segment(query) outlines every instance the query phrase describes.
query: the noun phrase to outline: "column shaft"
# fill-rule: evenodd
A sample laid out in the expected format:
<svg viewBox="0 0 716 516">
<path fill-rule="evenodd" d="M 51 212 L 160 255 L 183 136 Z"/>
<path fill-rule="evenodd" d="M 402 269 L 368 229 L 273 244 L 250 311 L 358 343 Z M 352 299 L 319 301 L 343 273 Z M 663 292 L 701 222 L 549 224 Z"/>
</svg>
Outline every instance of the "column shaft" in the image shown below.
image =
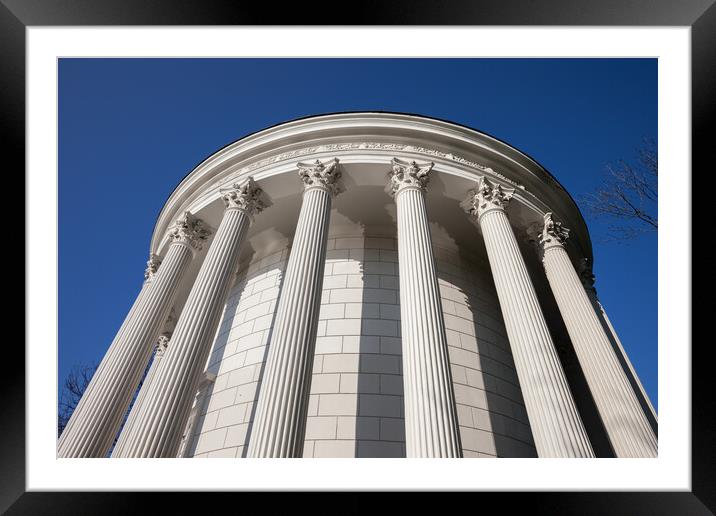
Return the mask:
<svg viewBox="0 0 716 516">
<path fill-rule="evenodd" d="M 104 457 L 110 449 L 151 355 L 155 343 L 171 309 L 179 286 L 192 258 L 192 249 L 184 241 L 171 244 L 160 268 L 143 288 L 83 395 L 58 442 L 58 457 Z"/>
<path fill-rule="evenodd" d="M 301 457 L 302 455 L 316 336 L 320 306 L 332 196 L 330 188 L 319 185 L 308 185 L 304 193 L 302 205 L 278 303 L 254 420 L 247 453 L 248 457 Z M 320 169 L 320 173 L 326 175 L 325 169 Z"/>
<path fill-rule="evenodd" d="M 177 455 L 177 457 L 188 458 L 193 451 L 195 437 L 194 433 L 200 417 L 207 408 L 210 400 L 210 395 L 216 378 L 215 374 L 205 371 L 204 377 L 199 383 L 196 397 L 188 418 Z"/>
<path fill-rule="evenodd" d="M 205 364 L 238 261 L 240 247 L 250 224 L 249 217 L 243 210 L 231 209 L 226 211 L 173 332 L 172 342 L 145 397 L 134 408 L 138 413 L 136 422 L 119 440 L 126 440 L 118 457 L 171 457 L 175 455 L 192 400 L 195 394 L 202 368 Z"/>
<path fill-rule="evenodd" d="M 242 187 L 234 186 L 235 190 L 223 197 L 227 208 L 177 322 L 171 341 L 160 366 L 144 397 L 134 408 L 137 412 L 136 420 L 128 432 L 123 432 L 118 447 L 122 450 L 113 456 L 120 457 L 175 457 L 203 369 L 206 363 L 238 262 L 240 249 L 251 222 L 251 213 L 264 207 L 258 200 L 261 193 L 251 179 Z"/>
<path fill-rule="evenodd" d="M 423 191 L 415 187 L 405 187 L 396 194 L 401 318 L 406 437 L 406 456 L 411 457 L 462 457 L 447 347 L 447 340 Z"/>
<path fill-rule="evenodd" d="M 505 192 L 498 186 L 481 179 L 476 190 L 470 193 L 470 212 L 478 216 L 512 352 L 536 447 L 540 457 L 593 457 L 594 454 L 572 396 L 526 266 L 504 208 L 512 193 Z"/>
<path fill-rule="evenodd" d="M 543 262 L 548 280 L 558 305 L 580 364 L 612 446 L 617 457 L 657 457 L 657 440 L 613 348 L 561 241 L 567 234 L 550 231 L 551 218 L 549 213 L 545 218 L 545 231 L 542 237 L 544 248 Z"/>
<path fill-rule="evenodd" d="M 656 434 L 658 426 L 658 417 L 649 397 L 630 360 L 604 308 L 595 296 L 587 292 L 598 316 L 602 317 L 606 326 L 614 341 L 613 348 L 624 364 L 622 368 L 630 381 L 634 390 L 638 392 L 640 403 L 652 427 L 652 429 Z"/>
<path fill-rule="evenodd" d="M 137 412 L 134 408 L 142 404 L 143 400 L 146 396 L 150 386 L 155 376 L 165 352 L 168 344 L 168 338 L 161 336 L 153 357 L 152 362 L 148 370 L 133 406 L 122 429 L 122 433 L 129 432 L 136 422 Z M 121 456 L 122 451 L 126 444 L 126 440 L 121 439 L 121 433 L 120 438 L 112 452 L 112 457 L 116 457 Z"/>
</svg>

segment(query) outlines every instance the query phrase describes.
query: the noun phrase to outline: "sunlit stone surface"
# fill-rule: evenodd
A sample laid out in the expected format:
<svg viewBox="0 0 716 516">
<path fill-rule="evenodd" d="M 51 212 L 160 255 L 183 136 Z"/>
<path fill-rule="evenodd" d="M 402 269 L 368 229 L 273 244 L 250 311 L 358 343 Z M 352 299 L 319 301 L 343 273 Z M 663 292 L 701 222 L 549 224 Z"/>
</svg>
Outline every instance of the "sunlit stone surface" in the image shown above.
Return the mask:
<svg viewBox="0 0 716 516">
<path fill-rule="evenodd" d="M 651 457 L 657 454 L 656 417 L 583 267 L 594 262 L 586 224 L 568 193 L 538 164 L 518 150 L 477 131 L 454 124 L 412 115 L 381 113 L 354 113 L 319 116 L 281 124 L 237 141 L 204 160 L 176 188 L 163 207 L 154 229 L 145 283 L 58 444 L 58 457 L 105 457 L 119 433 L 112 457 Z M 121 420 L 153 355 L 153 361 L 124 428 Z"/>
</svg>

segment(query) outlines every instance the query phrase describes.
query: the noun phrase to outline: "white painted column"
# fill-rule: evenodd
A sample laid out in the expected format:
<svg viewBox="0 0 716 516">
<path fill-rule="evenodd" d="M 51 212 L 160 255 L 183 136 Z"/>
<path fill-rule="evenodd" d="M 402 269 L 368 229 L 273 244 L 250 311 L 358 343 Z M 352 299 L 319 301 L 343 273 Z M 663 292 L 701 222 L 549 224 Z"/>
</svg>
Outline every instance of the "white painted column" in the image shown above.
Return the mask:
<svg viewBox="0 0 716 516">
<path fill-rule="evenodd" d="M 637 396 L 638 396 L 643 409 L 655 433 L 657 432 L 658 424 L 658 416 L 629 358 L 624 349 L 619 337 L 598 297 L 596 290 L 594 286 L 595 280 L 590 261 L 585 258 L 580 261 L 576 269 L 586 292 L 598 317 L 600 317 L 606 326 L 605 331 L 610 335 L 613 340 L 613 348 L 622 363 L 622 368 L 629 379 L 633 389 L 638 390 Z"/>
<path fill-rule="evenodd" d="M 657 457 L 657 439 L 606 333 L 585 290 L 564 246 L 569 231 L 552 218 L 552 213 L 544 215 L 544 225 L 540 240 L 544 251 L 542 260 L 550 286 L 553 292 L 577 356 L 613 449 L 617 457 Z"/>
<path fill-rule="evenodd" d="M 338 180 L 341 174 L 337 169 L 338 159 L 324 164 L 317 160 L 313 165 L 298 163 L 299 173 L 305 187 L 302 204 L 278 303 L 254 420 L 247 451 L 247 457 L 301 457 L 302 455 L 313 362 L 325 264 L 327 240 L 332 199 L 340 190 Z"/>
<path fill-rule="evenodd" d="M 217 375 L 206 370 L 197 388 L 197 394 L 184 430 L 177 455 L 177 457 L 190 458 L 190 453 L 193 451 L 194 439 L 199 436 L 194 435 L 198 421 L 202 413 L 207 407 L 207 402 L 210 401 L 210 395 Z"/>
<path fill-rule="evenodd" d="M 199 249 L 209 233 L 200 222 L 187 211 L 169 231 L 169 238 L 172 242 L 161 265 L 157 270 L 156 257 L 150 259 L 143 288 L 83 395 L 58 442 L 58 457 L 105 457 L 112 444 L 151 356 L 153 349 L 174 302 L 176 294 L 195 251 Z"/>
<path fill-rule="evenodd" d="M 462 457 L 449 361 L 446 333 L 429 226 L 424 197 L 424 192 L 433 163 L 421 164 L 409 163 L 394 159 L 389 188 L 397 207 L 397 223 L 403 371 L 407 457 Z"/>
<path fill-rule="evenodd" d="M 137 412 L 133 407 L 141 404 L 147 393 L 150 385 L 156 375 L 157 370 L 166 351 L 170 338 L 170 333 L 163 333 L 159 338 L 156 346 L 150 367 L 143 381 L 136 400 L 122 429 L 122 432 L 129 432 L 129 429 L 136 423 Z M 117 444 L 112 451 L 112 457 L 120 456 L 122 452 L 122 448 L 126 445 L 126 441 L 118 440 Z"/>
<path fill-rule="evenodd" d="M 505 211 L 506 206 L 514 192 L 481 177 L 474 190 L 470 191 L 463 206 L 470 215 L 477 219 L 482 232 L 525 404 L 539 457 L 594 457 L 593 451 L 570 390 L 525 263 Z"/>
<path fill-rule="evenodd" d="M 238 263 L 240 248 L 251 224 L 252 214 L 264 208 L 261 198 L 261 189 L 250 179 L 241 186 L 235 185 L 231 191 L 223 195 L 226 210 L 175 327 L 169 347 L 145 396 L 133 409 L 137 414 L 134 424 L 121 434 L 116 457 L 175 457 L 204 366 L 206 362 Z"/>
</svg>

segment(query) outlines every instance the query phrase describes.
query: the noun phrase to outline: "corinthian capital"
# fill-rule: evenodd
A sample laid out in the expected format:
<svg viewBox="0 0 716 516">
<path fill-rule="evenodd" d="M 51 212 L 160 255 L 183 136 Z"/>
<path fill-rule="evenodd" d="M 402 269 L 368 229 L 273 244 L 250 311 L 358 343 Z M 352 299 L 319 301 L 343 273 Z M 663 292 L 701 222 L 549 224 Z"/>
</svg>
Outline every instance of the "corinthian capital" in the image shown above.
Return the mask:
<svg viewBox="0 0 716 516">
<path fill-rule="evenodd" d="M 164 330 L 163 334 L 170 335 L 173 331 L 176 325 L 178 318 L 176 312 L 175 307 L 172 307 L 166 321 L 164 326 Z"/>
<path fill-rule="evenodd" d="M 497 209 L 504 210 L 513 196 L 514 192 L 514 188 L 503 188 L 500 184 L 492 182 L 484 177 L 479 177 L 475 188 L 468 191 L 466 199 L 461 204 L 464 210 L 475 218 L 478 218 L 489 211 Z"/>
<path fill-rule="evenodd" d="M 544 225 L 540 236 L 539 241 L 543 246 L 545 250 L 551 247 L 562 246 L 569 236 L 569 230 L 560 223 L 553 220 L 551 211 L 544 215 Z"/>
<path fill-rule="evenodd" d="M 153 277 L 156 272 L 157 272 L 158 268 L 161 263 L 161 258 L 157 255 L 151 252 L 149 259 L 146 263 L 147 266 L 144 273 L 145 280 L 148 280 Z"/>
<path fill-rule="evenodd" d="M 241 209 L 251 216 L 260 212 L 268 206 L 263 199 L 263 191 L 255 182 L 253 177 L 249 177 L 247 181 L 241 185 L 235 183 L 230 189 L 223 194 L 222 198 L 227 209 Z"/>
<path fill-rule="evenodd" d="M 389 193 L 393 196 L 403 189 L 409 187 L 417 188 L 423 191 L 429 181 L 428 175 L 435 164 L 431 162 L 418 164 L 414 161 L 408 162 L 393 158 L 392 163 L 392 169 L 390 176 Z"/>
<path fill-rule="evenodd" d="M 326 163 L 317 160 L 313 163 L 297 163 L 298 173 L 304 184 L 305 189 L 314 188 L 321 188 L 327 191 L 332 195 L 336 195 L 342 191 L 342 186 L 339 181 L 341 174 L 337 167 L 339 161 L 336 157 Z"/>
<path fill-rule="evenodd" d="M 582 283 L 585 289 L 596 296 L 596 290 L 594 286 L 595 280 L 595 276 L 593 272 L 591 261 L 586 258 L 582 258 L 577 267 L 577 272 Z"/>
<path fill-rule="evenodd" d="M 158 339 L 155 352 L 155 357 L 161 357 L 165 354 L 171 335 L 172 334 L 167 333 L 163 333 Z"/>
<path fill-rule="evenodd" d="M 202 248 L 203 244 L 211 233 L 205 226 L 201 220 L 195 217 L 187 210 L 169 230 L 168 237 L 172 243 L 176 242 L 185 243 L 195 250 L 199 252 Z"/>
</svg>

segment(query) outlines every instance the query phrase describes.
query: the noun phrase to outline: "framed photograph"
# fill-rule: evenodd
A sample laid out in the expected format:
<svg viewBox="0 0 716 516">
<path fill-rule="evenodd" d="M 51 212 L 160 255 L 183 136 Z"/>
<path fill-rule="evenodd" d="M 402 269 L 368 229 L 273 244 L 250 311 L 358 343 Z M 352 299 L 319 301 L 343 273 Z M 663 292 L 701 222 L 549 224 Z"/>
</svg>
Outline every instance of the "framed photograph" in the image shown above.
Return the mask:
<svg viewBox="0 0 716 516">
<path fill-rule="evenodd" d="M 26 364 L 6 374 L 1 506 L 8 514 L 136 510 L 147 498 L 127 491 L 477 491 L 545 513 L 708 514 L 716 508 L 712 412 L 705 346 L 691 346 L 691 172 L 706 156 L 705 132 L 713 113 L 716 7 L 695 1 L 675 7 L 644 2 L 629 7 L 482 3 L 440 8 L 393 2 L 377 15 L 349 27 L 329 18 L 270 18 L 259 9 L 217 3 L 133 5 L 2 1 L 3 102 L 9 148 L 27 172 Z M 353 494 L 356 512 L 372 506 Z"/>
</svg>

